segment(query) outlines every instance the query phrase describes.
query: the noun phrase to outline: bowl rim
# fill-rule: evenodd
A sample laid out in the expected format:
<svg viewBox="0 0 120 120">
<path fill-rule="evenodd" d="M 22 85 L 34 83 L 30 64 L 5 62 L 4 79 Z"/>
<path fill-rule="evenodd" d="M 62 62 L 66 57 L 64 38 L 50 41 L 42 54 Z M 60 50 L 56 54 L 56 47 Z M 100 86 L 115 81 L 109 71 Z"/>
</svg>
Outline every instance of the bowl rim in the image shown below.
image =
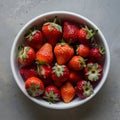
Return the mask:
<svg viewBox="0 0 120 120">
<path fill-rule="evenodd" d="M 14 40 L 11 48 L 10 59 L 11 69 L 15 80 L 18 86 L 25 95 L 31 100 L 39 105 L 43 106 L 47 108 L 56 109 L 67 109 L 75 107 L 81 105 L 85 103 L 95 96 L 100 90 L 107 79 L 108 73 L 109 73 L 110 65 L 110 53 L 108 45 L 106 40 L 103 34 L 99 28 L 90 20 L 86 17 L 85 17 L 80 14 L 74 12 L 66 11 L 50 11 L 52 12 L 47 12 L 37 16 L 32 19 L 25 24 L 18 33 Z M 14 54 L 16 43 L 17 45 L 17 41 L 20 36 L 27 26 L 28 26 L 35 21 L 41 18 L 42 17 L 50 15 L 54 15 L 56 14 L 60 14 L 71 15 L 79 18 L 84 20 L 95 28 L 98 29 L 99 33 L 99 34 L 101 37 L 103 43 L 105 47 L 105 50 L 107 54 L 106 55 L 106 67 L 104 75 L 102 78 L 101 84 L 98 85 L 100 86 L 96 88 L 96 92 L 95 92 L 89 97 L 79 102 L 73 103 L 68 103 L 66 106 L 64 103 L 64 106 L 60 105 L 61 106 L 56 106 L 56 104 L 48 105 L 50 104 L 43 104 L 40 102 L 35 98 L 30 97 L 25 91 L 21 85 L 19 83 L 19 79 L 16 73 L 18 71 L 16 71 L 14 62 L 15 54 Z"/>
</svg>

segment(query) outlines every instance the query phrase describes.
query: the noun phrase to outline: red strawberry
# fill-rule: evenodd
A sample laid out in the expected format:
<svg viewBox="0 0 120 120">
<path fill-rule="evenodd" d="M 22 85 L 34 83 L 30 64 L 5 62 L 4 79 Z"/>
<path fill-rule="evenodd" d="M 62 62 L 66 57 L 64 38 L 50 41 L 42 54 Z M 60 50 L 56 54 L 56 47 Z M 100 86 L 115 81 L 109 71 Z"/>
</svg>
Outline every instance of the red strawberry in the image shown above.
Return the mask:
<svg viewBox="0 0 120 120">
<path fill-rule="evenodd" d="M 73 83 L 77 83 L 78 81 L 82 80 L 82 76 L 80 72 L 76 71 L 70 71 L 69 77 L 69 81 Z"/>
<path fill-rule="evenodd" d="M 71 60 L 70 60 L 68 64 L 69 68 L 71 68 L 73 70 L 79 70 L 83 69 L 86 65 L 85 66 L 85 61 L 83 57 L 79 56 L 73 56 Z"/>
<path fill-rule="evenodd" d="M 59 43 L 61 44 L 57 44 L 54 49 L 54 53 L 56 57 L 57 63 L 61 65 L 64 64 L 66 64 L 73 55 L 74 53 L 74 49 L 72 47 L 65 43 Z"/>
<path fill-rule="evenodd" d="M 33 65 L 29 65 L 31 66 L 22 66 L 20 69 L 20 73 L 24 80 L 25 81 L 30 77 L 34 77 L 32 76 L 37 77 L 37 72 L 35 71 L 37 71 L 35 66 Z"/>
<path fill-rule="evenodd" d="M 36 59 L 38 62 L 43 64 L 44 63 L 51 63 L 53 60 L 53 54 L 52 49 L 52 45 L 48 43 L 46 43 L 37 51 L 36 55 Z"/>
<path fill-rule="evenodd" d="M 62 83 L 68 80 L 69 74 L 69 70 L 67 66 L 65 65 L 60 65 L 56 63 L 55 62 L 55 66 L 53 66 L 52 71 L 52 77 L 53 81 L 57 81 Z"/>
<path fill-rule="evenodd" d="M 33 97 L 38 97 L 42 95 L 44 91 L 44 85 L 42 81 L 43 80 L 38 79 L 40 78 L 35 77 L 31 77 L 27 79 L 25 83 L 25 87 L 29 95 L 31 95 Z"/>
<path fill-rule="evenodd" d="M 91 42 L 90 40 L 93 39 L 98 30 L 88 29 L 88 27 L 86 25 L 84 29 L 84 27 L 80 28 L 79 32 L 78 33 L 78 37 L 79 41 L 83 44 L 87 44 Z"/>
<path fill-rule="evenodd" d="M 37 73 L 39 76 L 43 81 L 45 85 L 51 84 L 52 82 L 51 77 L 52 71 L 52 67 L 51 66 L 47 64 L 42 64 L 44 65 L 37 65 Z"/>
<path fill-rule="evenodd" d="M 90 49 L 87 45 L 81 44 L 77 47 L 76 53 L 77 51 L 77 55 L 79 55 L 83 57 L 88 57 L 90 50 Z"/>
<path fill-rule="evenodd" d="M 61 96 L 64 102 L 67 103 L 71 102 L 74 98 L 75 96 L 75 89 L 71 83 L 70 82 L 66 82 L 66 83 L 62 85 L 61 90 Z"/>
<path fill-rule="evenodd" d="M 103 48 L 92 48 L 91 50 L 90 48 L 89 57 L 90 61 L 94 62 L 98 62 L 102 60 L 103 58 L 103 56 L 105 52 Z"/>
<path fill-rule="evenodd" d="M 38 30 L 33 30 L 35 31 L 31 31 L 30 34 L 25 37 L 25 39 L 26 43 L 34 49 L 37 50 L 42 46 L 43 42 L 43 37 L 42 32 Z"/>
<path fill-rule="evenodd" d="M 51 103 L 55 102 L 60 101 L 60 93 L 59 89 L 55 86 L 54 85 L 50 85 L 46 87 L 45 90 L 43 98 L 47 100 L 47 101 Z"/>
<path fill-rule="evenodd" d="M 92 62 L 88 63 L 85 69 L 85 73 L 86 79 L 92 82 L 94 82 L 100 80 L 102 76 L 102 66 L 97 63 L 93 63 Z"/>
<path fill-rule="evenodd" d="M 79 95 L 79 98 L 84 99 L 88 97 L 93 94 L 94 90 L 93 92 L 93 88 L 90 82 L 89 81 L 81 80 L 82 81 L 78 81 L 76 87 L 76 93 L 78 97 Z"/>
<path fill-rule="evenodd" d="M 52 67 L 48 64 L 44 64 L 42 65 L 37 65 L 37 72 L 40 77 L 45 79 L 50 77 L 52 72 Z"/>
<path fill-rule="evenodd" d="M 67 21 L 64 22 L 63 33 L 63 38 L 66 42 L 71 43 L 75 43 L 77 41 L 78 37 L 78 33 L 79 29 L 77 25 L 71 22 Z"/>
<path fill-rule="evenodd" d="M 35 59 L 35 51 L 33 50 L 34 49 L 28 46 L 23 46 L 25 47 L 19 47 L 18 56 L 18 62 L 22 64 L 24 66 L 30 65 Z"/>
<path fill-rule="evenodd" d="M 62 27 L 59 25 L 54 22 L 56 21 L 52 22 L 48 22 L 44 24 L 43 23 L 42 30 L 42 31 L 47 40 L 47 42 L 51 44 L 53 46 L 55 46 L 59 38 L 61 37 L 62 33 Z"/>
</svg>

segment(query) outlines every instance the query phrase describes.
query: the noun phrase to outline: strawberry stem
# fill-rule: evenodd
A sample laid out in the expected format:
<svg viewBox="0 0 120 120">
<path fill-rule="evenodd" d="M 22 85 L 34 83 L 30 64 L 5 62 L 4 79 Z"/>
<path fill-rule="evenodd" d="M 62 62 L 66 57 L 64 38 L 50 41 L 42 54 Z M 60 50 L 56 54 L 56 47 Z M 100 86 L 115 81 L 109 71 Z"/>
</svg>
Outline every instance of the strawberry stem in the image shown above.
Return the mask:
<svg viewBox="0 0 120 120">
<path fill-rule="evenodd" d="M 63 40 L 65 39 L 61 39 L 60 43 L 61 45 L 68 44 Z"/>
<path fill-rule="evenodd" d="M 37 26 L 34 25 L 34 26 L 30 28 L 26 34 L 25 33 L 24 37 L 29 37 L 33 34 L 31 33 L 37 29 Z"/>
<path fill-rule="evenodd" d="M 55 16 L 53 23 L 56 23 L 57 21 L 57 16 Z"/>
</svg>

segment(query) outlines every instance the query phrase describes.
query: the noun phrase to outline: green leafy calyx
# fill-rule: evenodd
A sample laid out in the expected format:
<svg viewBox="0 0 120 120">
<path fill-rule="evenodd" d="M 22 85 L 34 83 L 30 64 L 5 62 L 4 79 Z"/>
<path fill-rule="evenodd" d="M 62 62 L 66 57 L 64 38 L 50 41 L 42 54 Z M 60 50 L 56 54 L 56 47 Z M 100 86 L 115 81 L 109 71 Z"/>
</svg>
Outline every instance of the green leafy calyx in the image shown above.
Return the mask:
<svg viewBox="0 0 120 120">
<path fill-rule="evenodd" d="M 87 33 L 86 39 L 94 39 L 95 34 L 99 31 L 98 30 L 90 29 L 89 29 L 86 25 L 84 29 Z"/>
<path fill-rule="evenodd" d="M 59 101 L 60 100 L 57 93 L 55 94 L 53 90 L 48 91 L 50 92 L 45 91 L 45 95 L 42 97 L 45 99 L 50 103 L 54 103 L 55 101 Z"/>
<path fill-rule="evenodd" d="M 59 79 L 59 77 L 64 75 L 65 65 L 58 65 L 56 62 L 55 65 L 52 69 L 52 73 L 54 73 Z"/>
<path fill-rule="evenodd" d="M 87 75 L 89 80 L 91 81 L 95 81 L 99 80 L 99 79 L 101 75 L 102 68 L 99 68 L 99 67 L 98 63 L 93 63 L 95 64 L 90 64 L 87 66 L 88 72 L 85 74 Z"/>
<path fill-rule="evenodd" d="M 38 89 L 40 88 L 40 84 L 35 85 L 33 82 L 31 85 L 27 90 L 29 94 L 30 95 L 34 97 L 41 95 L 43 92 L 43 90 Z"/>
<path fill-rule="evenodd" d="M 84 84 L 83 89 L 84 93 L 83 93 L 85 97 L 88 97 L 93 94 L 94 91 L 92 86 L 90 82 L 88 81 L 89 82 L 85 81 Z"/>
</svg>

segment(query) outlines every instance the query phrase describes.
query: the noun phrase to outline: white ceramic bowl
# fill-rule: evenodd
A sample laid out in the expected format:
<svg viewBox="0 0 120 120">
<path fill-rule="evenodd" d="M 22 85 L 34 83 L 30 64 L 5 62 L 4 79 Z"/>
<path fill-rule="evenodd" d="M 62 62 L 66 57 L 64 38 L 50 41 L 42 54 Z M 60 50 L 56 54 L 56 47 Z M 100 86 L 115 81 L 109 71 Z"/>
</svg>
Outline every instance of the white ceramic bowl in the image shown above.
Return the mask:
<svg viewBox="0 0 120 120">
<path fill-rule="evenodd" d="M 57 109 L 65 109 L 70 108 L 81 105 L 85 103 L 95 96 L 101 88 L 105 82 L 109 71 L 110 65 L 110 54 L 108 46 L 104 36 L 103 35 L 99 28 L 92 22 L 88 19 L 78 14 L 70 12 L 64 11 L 52 11 L 54 12 L 49 12 L 38 16 L 29 21 L 20 31 L 17 35 L 13 43 L 11 51 L 11 59 L 10 57 L 11 63 L 11 67 L 13 75 L 17 84 L 22 92 L 30 99 L 34 102 L 40 105 L 48 108 Z M 68 103 L 61 102 L 54 104 L 50 104 L 47 102 L 41 99 L 42 100 L 39 100 L 28 95 L 28 94 L 25 89 L 24 84 L 24 82 L 19 72 L 17 57 L 18 50 L 18 46 L 23 42 L 24 36 L 24 35 L 28 29 L 32 27 L 34 25 L 38 25 L 44 21 L 45 19 L 49 19 L 54 17 L 57 16 L 59 17 L 57 18 L 71 20 L 76 22 L 85 24 L 93 28 L 98 30 L 97 38 L 98 37 L 100 41 L 99 42 L 105 49 L 106 54 L 105 55 L 105 61 L 103 69 L 103 76 L 101 80 L 97 86 L 94 90 L 94 93 L 89 97 L 85 99 L 81 100 L 78 98 L 74 99 L 72 102 Z"/>
</svg>

